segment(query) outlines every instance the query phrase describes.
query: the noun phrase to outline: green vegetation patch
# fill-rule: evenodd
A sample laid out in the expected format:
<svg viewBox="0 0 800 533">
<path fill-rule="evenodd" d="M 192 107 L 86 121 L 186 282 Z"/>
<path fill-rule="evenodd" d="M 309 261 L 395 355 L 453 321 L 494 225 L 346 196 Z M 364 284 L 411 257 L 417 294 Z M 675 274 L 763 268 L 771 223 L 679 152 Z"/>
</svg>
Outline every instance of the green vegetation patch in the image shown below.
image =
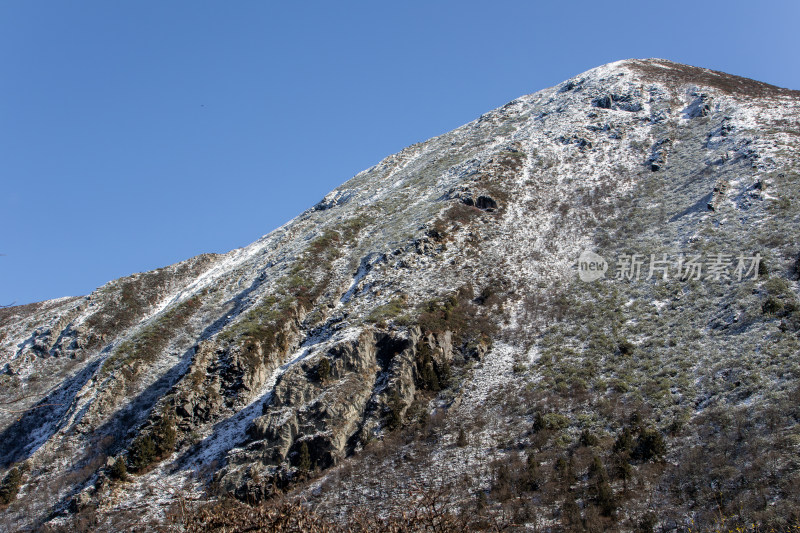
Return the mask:
<svg viewBox="0 0 800 533">
<path fill-rule="evenodd" d="M 172 417 L 163 415 L 157 424 L 148 431 L 141 434 L 134 439 L 128 449 L 127 462 L 127 468 L 119 467 L 119 471 L 126 474 L 128 469 L 135 473 L 141 473 L 147 470 L 150 466 L 167 457 L 174 451 L 177 435 L 174 421 Z"/>
<path fill-rule="evenodd" d="M 121 343 L 103 364 L 103 372 L 108 373 L 124 365 L 131 365 L 135 363 L 152 364 L 174 336 L 176 330 L 187 325 L 192 316 L 200 307 L 202 303 L 200 295 L 196 295 L 172 308 L 161 315 L 132 338 Z"/>
<path fill-rule="evenodd" d="M 391 301 L 376 308 L 368 315 L 366 321 L 372 323 L 381 323 L 398 318 L 407 310 L 407 299 L 404 295 L 403 297 L 394 297 Z"/>
<path fill-rule="evenodd" d="M 135 325 L 150 308 L 161 300 L 165 291 L 177 280 L 193 277 L 201 273 L 216 257 L 212 254 L 205 254 L 179 265 L 174 272 L 171 268 L 163 268 L 118 280 L 116 286 L 107 286 L 101 290 L 101 297 L 111 300 L 102 305 L 95 313 L 88 317 L 85 324 L 87 328 L 96 333 L 90 340 L 90 346 L 98 345 L 103 334 L 112 334 Z"/>
<path fill-rule="evenodd" d="M 424 333 L 443 333 L 447 331 L 452 332 L 455 344 L 462 344 L 477 341 L 483 341 L 488 343 L 497 331 L 497 327 L 487 315 L 481 312 L 480 305 L 476 304 L 472 287 L 463 287 L 450 296 L 443 300 L 431 300 L 419 306 L 417 323 Z M 482 300 L 485 306 L 487 300 Z"/>
<path fill-rule="evenodd" d="M 7 505 L 11 503 L 16 499 L 18 492 L 22 485 L 23 477 L 22 467 L 16 466 L 9 470 L 0 485 L 0 505 Z"/>
</svg>

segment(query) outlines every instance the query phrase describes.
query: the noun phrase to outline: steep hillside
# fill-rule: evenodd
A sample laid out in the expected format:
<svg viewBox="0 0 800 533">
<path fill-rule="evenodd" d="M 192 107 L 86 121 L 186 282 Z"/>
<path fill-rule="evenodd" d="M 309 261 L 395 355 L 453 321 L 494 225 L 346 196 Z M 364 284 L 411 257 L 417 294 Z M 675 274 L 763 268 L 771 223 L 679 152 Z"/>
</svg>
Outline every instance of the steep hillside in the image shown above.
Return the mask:
<svg viewBox="0 0 800 533">
<path fill-rule="evenodd" d="M 428 519 L 456 528 L 549 530 L 782 529 L 800 525 L 800 389 L 798 277 L 800 270 L 800 175 L 797 171 L 800 93 L 713 71 L 657 60 L 629 60 L 598 67 L 550 89 L 519 98 L 445 135 L 411 146 L 352 178 L 300 216 L 245 248 L 222 255 L 203 255 L 166 268 L 113 281 L 89 295 L 0 310 L 0 464 L 4 473 L 2 523 L 11 530 L 212 529 L 214 520 L 243 520 L 247 513 L 212 506 L 226 494 L 264 510 L 280 495 L 306 503 L 291 509 L 323 524 L 395 523 L 415 509 L 418 528 Z"/>
</svg>

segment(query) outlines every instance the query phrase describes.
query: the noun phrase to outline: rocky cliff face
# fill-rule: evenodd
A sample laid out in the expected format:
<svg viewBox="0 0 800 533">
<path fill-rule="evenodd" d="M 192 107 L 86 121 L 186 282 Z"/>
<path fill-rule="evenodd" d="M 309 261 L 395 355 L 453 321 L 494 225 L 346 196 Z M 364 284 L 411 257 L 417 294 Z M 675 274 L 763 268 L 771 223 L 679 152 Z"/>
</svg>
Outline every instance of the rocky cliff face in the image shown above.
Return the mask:
<svg viewBox="0 0 800 533">
<path fill-rule="evenodd" d="M 223 255 L 203 255 L 169 267 L 110 282 L 90 295 L 0 310 L 0 460 L 6 472 L 22 472 L 18 491 L 3 513 L 8 527 L 127 528 L 141 520 L 165 521 L 176 502 L 210 500 L 225 492 L 251 503 L 269 499 L 278 491 L 294 491 L 334 518 L 365 505 L 391 511 L 413 504 L 408 487 L 448 487 L 452 513 L 479 507 L 486 517 L 545 527 L 678 527 L 689 519 L 705 524 L 735 516 L 768 525 L 798 518 L 796 447 L 800 441 L 797 278 L 800 177 L 796 168 L 800 93 L 737 77 L 660 60 L 630 60 L 599 67 L 549 89 L 519 98 L 450 133 L 407 148 L 352 178 L 305 213 L 249 246 Z M 581 282 L 577 260 L 585 249 L 607 260 L 605 278 Z M 121 482 L 116 464 L 125 464 L 130 476 Z M 767 460 L 758 446 L 776 450 Z M 685 264 L 701 264 L 697 277 Z"/>
</svg>

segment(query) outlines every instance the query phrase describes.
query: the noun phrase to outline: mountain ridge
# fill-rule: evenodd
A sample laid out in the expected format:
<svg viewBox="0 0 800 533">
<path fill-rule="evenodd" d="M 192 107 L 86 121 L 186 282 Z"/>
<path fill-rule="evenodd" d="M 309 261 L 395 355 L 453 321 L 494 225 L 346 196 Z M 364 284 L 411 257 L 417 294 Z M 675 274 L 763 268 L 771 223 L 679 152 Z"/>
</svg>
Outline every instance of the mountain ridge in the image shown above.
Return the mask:
<svg viewBox="0 0 800 533">
<path fill-rule="evenodd" d="M 411 146 L 354 176 L 299 216 L 247 246 L 224 254 L 205 254 L 164 268 L 111 281 L 90 295 L 1 310 L 3 382 L 0 457 L 6 468 L 22 463 L 28 471 L 22 494 L 39 480 L 49 480 L 48 503 L 11 504 L 13 524 L 68 525 L 91 509 L 102 528 L 122 527 L 143 501 L 152 520 L 164 520 L 175 494 L 213 500 L 209 487 L 250 502 L 268 500 L 278 491 L 303 490 L 304 458 L 322 470 L 306 496 L 321 510 L 364 506 L 364 481 L 331 492 L 337 468 L 370 469 L 359 461 L 377 441 L 393 441 L 427 413 L 443 420 L 420 422 L 421 431 L 438 434 L 439 449 L 411 443 L 430 468 L 434 458 L 473 479 L 452 504 L 457 509 L 483 490 L 490 510 L 508 501 L 494 496 L 503 459 L 514 465 L 516 447 L 545 465 L 559 465 L 558 449 L 580 464 L 589 450 L 609 461 L 621 461 L 611 443 L 626 426 L 642 440 L 656 430 L 671 443 L 689 442 L 703 418 L 704 395 L 740 410 L 736 392 L 714 384 L 692 384 L 686 373 L 703 365 L 658 340 L 668 330 L 691 346 L 738 345 L 736 364 L 750 369 L 749 357 L 763 357 L 759 337 L 775 338 L 781 354 L 796 347 L 796 284 L 792 278 L 795 245 L 785 235 L 796 228 L 794 146 L 799 92 L 709 70 L 658 60 L 624 60 L 592 69 L 555 86 L 517 99 L 452 131 Z M 655 254 L 672 251 L 762 253 L 774 278 L 721 287 L 705 284 L 622 285 L 610 277 L 598 285 L 579 285 L 574 260 L 587 248 L 612 258 L 622 245 Z M 583 476 L 562 486 L 548 478 L 551 497 L 531 492 L 543 527 L 570 526 L 564 506 L 579 500 L 581 519 L 626 529 L 649 513 L 615 474 L 601 486 L 626 503 L 609 511 Z M 626 460 L 644 486 L 667 487 L 669 480 L 654 481 L 652 471 L 679 469 L 684 446 L 653 454 L 632 450 Z M 793 362 L 777 364 L 770 357 L 759 382 L 781 394 L 754 403 L 769 410 L 791 395 Z M 481 449 L 469 448 L 468 469 L 454 466 L 459 420 L 472 426 Z M 664 526 L 674 510 L 707 518 L 708 506 L 698 498 L 695 511 L 686 500 L 656 515 Z M 125 483 L 114 482 L 105 457 L 120 458 L 137 474 Z M 684 295 L 690 289 L 722 309 L 751 305 L 712 317 Z M 495 394 L 507 386 L 536 407 L 509 406 Z M 557 414 L 544 399 L 554 394 L 566 406 L 589 403 Z M 632 425 L 622 419 L 654 414 L 655 428 Z M 671 322 L 681 308 L 692 309 L 693 326 Z M 472 419 L 482 409 L 504 416 L 479 424 Z M 603 413 L 602 400 L 622 406 L 617 419 Z M 404 469 L 395 463 L 396 474 L 382 474 L 399 488 Z M 437 486 L 455 486 L 454 477 L 438 471 Z M 514 447 L 493 436 L 492 432 L 516 434 Z M 499 465 L 491 476 L 481 469 L 488 456 Z M 598 433 L 597 444 L 587 446 L 582 432 Z M 385 505 L 403 507 L 402 489 Z M 782 431 L 790 441 L 797 425 L 789 420 Z M 659 379 L 654 360 L 674 374 Z M 797 476 L 793 465 L 778 460 L 788 476 Z M 637 331 L 636 320 L 648 323 L 649 336 Z M 752 397 L 761 397 L 755 384 L 744 386 Z M 795 495 L 781 495 L 777 501 L 793 503 Z"/>
</svg>

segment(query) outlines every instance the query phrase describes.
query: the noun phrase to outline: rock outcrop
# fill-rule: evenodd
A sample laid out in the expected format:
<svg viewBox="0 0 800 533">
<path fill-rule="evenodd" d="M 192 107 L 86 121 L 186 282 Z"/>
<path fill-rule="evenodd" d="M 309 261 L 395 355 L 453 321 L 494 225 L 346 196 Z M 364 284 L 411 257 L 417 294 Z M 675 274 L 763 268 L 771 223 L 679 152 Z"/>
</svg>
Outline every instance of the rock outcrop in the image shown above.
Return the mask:
<svg viewBox="0 0 800 533">
<path fill-rule="evenodd" d="M 588 524 L 636 529 L 655 507 L 664 529 L 690 514 L 709 521 L 712 498 L 701 478 L 714 479 L 714 505 L 755 510 L 754 500 L 776 503 L 747 516 L 765 516 L 797 505 L 797 493 L 777 483 L 750 485 L 735 469 L 747 469 L 749 479 L 796 479 L 798 470 L 789 453 L 798 426 L 788 399 L 796 398 L 798 313 L 796 232 L 798 224 L 798 92 L 662 60 L 629 60 L 596 68 L 562 84 L 513 101 L 451 132 L 407 148 L 360 173 L 295 219 L 246 247 L 223 255 L 202 255 L 178 264 L 111 282 L 89 295 L 0 310 L 0 463 L 3 472 L 24 466 L 25 476 L 4 520 L 14 529 L 69 526 L 91 513 L 101 530 L 125 530 L 132 515 L 165 521 L 170 499 L 212 499 L 228 493 L 252 503 L 295 489 L 330 515 L 374 505 L 391 514 L 432 482 L 452 496 L 452 509 L 478 507 L 496 519 L 512 503 L 514 516 L 535 528 L 576 513 Z M 578 279 L 576 260 L 585 249 L 608 262 L 608 271 L 589 284 Z M 778 450 L 767 466 L 729 428 L 748 426 L 762 448 Z M 703 265 L 702 276 L 685 275 L 689 259 Z M 645 492 L 628 491 L 629 481 Z"/>
</svg>

